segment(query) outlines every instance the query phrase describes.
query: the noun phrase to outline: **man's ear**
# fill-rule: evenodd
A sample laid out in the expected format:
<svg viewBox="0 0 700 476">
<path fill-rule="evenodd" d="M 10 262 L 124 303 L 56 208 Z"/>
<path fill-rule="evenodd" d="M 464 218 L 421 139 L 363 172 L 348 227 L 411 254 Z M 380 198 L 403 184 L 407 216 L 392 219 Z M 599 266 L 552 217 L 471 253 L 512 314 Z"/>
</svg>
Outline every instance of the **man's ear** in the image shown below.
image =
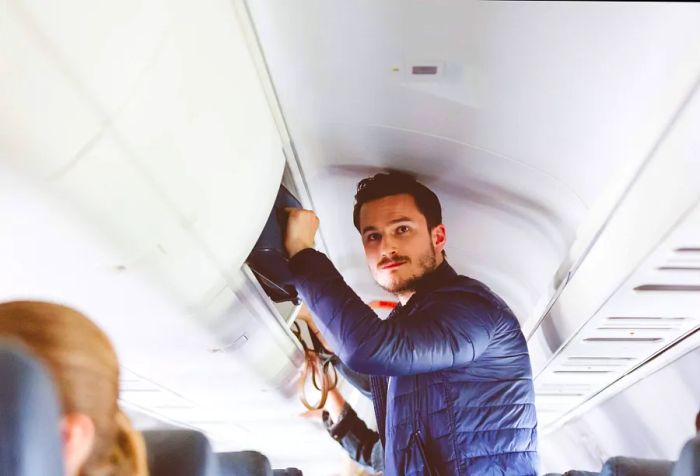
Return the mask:
<svg viewBox="0 0 700 476">
<path fill-rule="evenodd" d="M 446 244 L 446 229 L 444 225 L 440 224 L 433 228 L 431 235 L 432 242 L 435 249 L 438 254 L 442 254 Z"/>
<path fill-rule="evenodd" d="M 93 422 L 87 415 L 80 413 L 71 413 L 63 416 L 60 422 L 63 446 L 64 463 L 66 475 L 71 476 L 79 474 L 81 468 L 87 460 L 93 448 L 95 437 L 95 428 Z"/>
</svg>

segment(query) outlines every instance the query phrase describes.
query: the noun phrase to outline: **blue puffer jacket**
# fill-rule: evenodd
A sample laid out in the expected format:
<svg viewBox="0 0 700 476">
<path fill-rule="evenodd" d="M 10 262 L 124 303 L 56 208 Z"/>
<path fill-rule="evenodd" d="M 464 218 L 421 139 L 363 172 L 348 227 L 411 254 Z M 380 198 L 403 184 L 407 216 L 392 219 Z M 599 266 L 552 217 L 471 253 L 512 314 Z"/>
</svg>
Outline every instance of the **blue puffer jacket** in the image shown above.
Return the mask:
<svg viewBox="0 0 700 476">
<path fill-rule="evenodd" d="M 299 253 L 289 262 L 297 289 L 316 316 L 319 327 L 346 365 L 359 372 L 371 374 L 372 392 L 380 435 L 385 443 L 385 476 L 404 475 L 536 475 L 538 463 L 536 448 L 536 420 L 532 375 L 526 343 L 517 321 L 505 303 L 478 281 L 459 275 L 445 262 L 422 280 L 414 296 L 403 306 L 396 309 L 388 319 L 382 320 L 350 289 L 325 255 L 310 249 Z"/>
</svg>

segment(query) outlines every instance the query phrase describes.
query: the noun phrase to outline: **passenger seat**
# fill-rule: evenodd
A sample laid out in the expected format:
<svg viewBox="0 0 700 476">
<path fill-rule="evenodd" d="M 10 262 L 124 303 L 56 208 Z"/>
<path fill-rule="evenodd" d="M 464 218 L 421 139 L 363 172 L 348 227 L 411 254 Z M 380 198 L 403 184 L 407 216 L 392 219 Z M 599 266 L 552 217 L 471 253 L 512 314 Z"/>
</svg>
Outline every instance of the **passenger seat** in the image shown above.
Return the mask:
<svg viewBox="0 0 700 476">
<path fill-rule="evenodd" d="M 150 476 L 217 476 L 221 475 L 218 461 L 205 435 L 196 431 L 184 430 L 151 430 L 143 432 L 146 448 Z"/>
<path fill-rule="evenodd" d="M 564 473 L 548 473 L 543 476 L 598 476 L 599 474 L 600 473 L 581 470 L 570 470 Z"/>
<path fill-rule="evenodd" d="M 285 469 L 276 469 L 273 471 L 273 475 L 276 476 L 303 476 L 303 475 L 302 471 L 296 468 L 287 468 Z"/>
<path fill-rule="evenodd" d="M 562 474 L 554 473 L 549 473 L 544 476 L 671 476 L 674 462 L 665 460 L 654 460 L 619 456 L 607 459 L 600 472 L 594 472 L 579 470 L 571 470 Z"/>
<path fill-rule="evenodd" d="M 674 464 L 674 461 L 636 458 L 620 456 L 616 456 L 607 460 L 598 476 L 671 476 Z"/>
<path fill-rule="evenodd" d="M 544 476 L 700 476 L 700 433 L 684 445 L 678 461 L 659 460 L 635 458 L 619 456 L 608 459 L 599 473 L 584 471 L 572 470 L 562 474 L 550 473 Z"/>
<path fill-rule="evenodd" d="M 700 433 L 685 444 L 682 450 L 678 461 L 673 470 L 672 476 L 700 476 Z"/>
<path fill-rule="evenodd" d="M 222 476 L 273 476 L 273 471 L 270 462 L 266 456 L 256 451 L 242 451 L 236 452 L 217 453 Z"/>
<path fill-rule="evenodd" d="M 3 346 L 0 350 L 0 474 L 18 476 L 63 476 L 62 446 L 59 431 L 60 414 L 57 396 L 50 378 L 42 365 L 23 351 L 15 347 Z"/>
</svg>

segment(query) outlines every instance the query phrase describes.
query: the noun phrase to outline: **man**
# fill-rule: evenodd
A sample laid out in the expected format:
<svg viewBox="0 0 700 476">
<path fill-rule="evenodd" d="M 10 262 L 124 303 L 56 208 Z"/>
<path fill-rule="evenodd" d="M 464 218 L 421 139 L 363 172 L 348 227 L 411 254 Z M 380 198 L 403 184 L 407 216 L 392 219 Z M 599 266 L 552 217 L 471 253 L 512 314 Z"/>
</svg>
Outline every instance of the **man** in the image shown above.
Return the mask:
<svg viewBox="0 0 700 476">
<path fill-rule="evenodd" d="M 295 285 L 316 318 L 318 327 L 349 368 L 369 375 L 378 428 L 385 452 L 385 475 L 533 475 L 537 473 L 536 420 L 531 369 L 525 341 L 517 321 L 505 303 L 480 282 L 457 274 L 445 260 L 446 229 L 443 225 L 439 200 L 428 188 L 406 175 L 390 173 L 366 178 L 358 184 L 353 218 L 362 240 L 369 269 L 377 283 L 397 297 L 400 304 L 385 321 L 380 319 L 346 284 L 330 261 L 312 248 L 319 222 L 313 211 L 290 209 L 285 241 Z"/>
</svg>

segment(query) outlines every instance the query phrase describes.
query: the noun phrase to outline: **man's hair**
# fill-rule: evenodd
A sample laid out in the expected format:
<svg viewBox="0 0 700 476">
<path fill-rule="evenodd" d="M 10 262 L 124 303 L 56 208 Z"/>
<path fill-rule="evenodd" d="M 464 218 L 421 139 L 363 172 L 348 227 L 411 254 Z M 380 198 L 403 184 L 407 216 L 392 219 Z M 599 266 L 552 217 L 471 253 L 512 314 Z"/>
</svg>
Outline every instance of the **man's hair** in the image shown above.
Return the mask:
<svg viewBox="0 0 700 476">
<path fill-rule="evenodd" d="M 380 173 L 362 180 L 358 183 L 353 214 L 353 221 L 356 228 L 361 232 L 359 218 L 362 205 L 368 202 L 389 196 L 401 194 L 408 194 L 414 198 L 417 208 L 425 216 L 429 232 L 442 223 L 442 212 L 439 200 L 435 193 L 409 175 L 395 172 Z"/>
</svg>

